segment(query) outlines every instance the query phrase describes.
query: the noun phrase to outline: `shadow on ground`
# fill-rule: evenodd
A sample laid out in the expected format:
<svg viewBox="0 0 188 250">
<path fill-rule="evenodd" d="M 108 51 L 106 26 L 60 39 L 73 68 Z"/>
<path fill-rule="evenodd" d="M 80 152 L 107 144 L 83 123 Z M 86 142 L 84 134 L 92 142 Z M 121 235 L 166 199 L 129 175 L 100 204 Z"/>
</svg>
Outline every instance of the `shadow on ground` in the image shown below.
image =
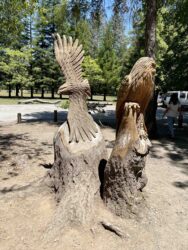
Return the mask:
<svg viewBox="0 0 188 250">
<path fill-rule="evenodd" d="M 177 124 L 175 124 L 175 139 L 170 139 L 169 134 L 167 123 L 166 119 L 162 119 L 162 115 L 164 111 L 165 110 L 159 109 L 158 112 L 157 122 L 158 126 L 158 140 L 154 141 L 154 145 L 152 148 L 150 153 L 152 157 L 159 159 L 159 160 L 165 157 L 170 160 L 170 166 L 175 167 L 180 169 L 183 174 L 188 175 L 188 160 L 187 162 L 188 156 L 188 113 L 184 113 L 184 123 L 182 128 L 178 128 Z M 174 181 L 173 185 L 179 188 L 183 189 L 188 188 L 188 181 L 183 181 L 179 180 L 175 182 Z M 165 155 L 159 154 L 160 150 L 161 147 L 165 149 Z"/>
<path fill-rule="evenodd" d="M 25 122 L 47 122 L 52 123 L 54 120 L 54 112 L 47 111 L 43 111 L 41 112 L 37 112 L 26 114 L 23 116 L 22 121 Z M 67 111 L 58 111 L 57 119 L 58 121 L 64 123 L 62 122 L 66 121 L 67 117 Z"/>
<path fill-rule="evenodd" d="M 91 114 L 96 123 L 98 123 L 100 127 L 101 126 L 108 126 L 114 128 L 115 128 L 115 111 L 113 110 L 108 110 L 105 112 L 95 112 L 97 113 L 92 112 Z M 40 112 L 36 112 L 28 114 L 25 114 L 22 119 L 22 122 L 44 122 L 53 123 L 54 121 L 54 113 L 52 112 L 47 111 L 44 111 Z M 57 119 L 57 123 L 60 124 L 66 121 L 67 119 L 67 111 L 58 111 Z"/>
<path fill-rule="evenodd" d="M 4 194 L 13 192 L 24 191 L 30 188 L 31 187 L 35 186 L 33 185 L 40 183 L 38 182 L 44 178 L 40 178 L 36 180 L 29 183 L 29 184 L 21 186 L 15 185 L 17 184 L 10 186 L 12 187 L 5 187 L 1 189 L 0 190 L 0 194 Z"/>
<path fill-rule="evenodd" d="M 48 155 L 52 153 L 53 142 L 49 143 L 47 141 L 43 141 L 32 138 L 29 133 L 17 133 L 12 132 L 12 133 L 5 134 L 1 134 L 0 137 L 0 167 L 6 166 L 9 170 L 18 167 L 24 168 L 23 167 L 28 165 L 29 163 L 27 162 L 32 162 L 36 160 L 44 160 L 44 158 Z M 7 172 L 8 176 L 10 177 L 14 177 L 19 174 L 18 173 L 12 170 Z M 31 123 L 31 126 L 35 124 Z"/>
</svg>

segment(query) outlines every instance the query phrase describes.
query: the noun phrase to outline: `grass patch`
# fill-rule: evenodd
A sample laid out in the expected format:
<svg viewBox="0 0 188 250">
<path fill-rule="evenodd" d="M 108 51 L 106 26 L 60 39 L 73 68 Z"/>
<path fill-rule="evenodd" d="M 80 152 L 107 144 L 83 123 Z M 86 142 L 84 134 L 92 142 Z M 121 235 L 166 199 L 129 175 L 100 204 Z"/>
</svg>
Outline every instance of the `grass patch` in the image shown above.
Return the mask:
<svg viewBox="0 0 188 250">
<path fill-rule="evenodd" d="M 22 101 L 29 99 L 33 99 L 28 97 L 23 98 L 19 98 L 11 97 L 13 98 L 3 97 L 1 95 L 0 100 L 0 105 L 15 105 L 19 103 L 17 102 L 24 100 Z M 41 98 L 41 100 L 49 101 L 54 102 L 58 100 L 62 100 L 60 107 L 64 108 L 64 109 L 68 108 L 69 104 L 68 100 L 68 96 L 63 96 L 62 99 L 56 98 L 55 99 L 47 98 L 46 97 L 43 99 Z M 98 95 L 94 95 L 92 101 L 95 102 L 104 102 L 103 100 L 103 96 Z M 115 102 L 117 98 L 113 96 L 107 96 L 106 98 L 106 102 Z M 36 96 L 33 97 L 40 99 L 40 98 Z M 91 101 L 89 97 L 88 100 L 89 101 Z"/>
<path fill-rule="evenodd" d="M 19 103 L 17 102 L 23 99 L 13 98 L 0 98 L 0 105 L 14 105 Z"/>
</svg>

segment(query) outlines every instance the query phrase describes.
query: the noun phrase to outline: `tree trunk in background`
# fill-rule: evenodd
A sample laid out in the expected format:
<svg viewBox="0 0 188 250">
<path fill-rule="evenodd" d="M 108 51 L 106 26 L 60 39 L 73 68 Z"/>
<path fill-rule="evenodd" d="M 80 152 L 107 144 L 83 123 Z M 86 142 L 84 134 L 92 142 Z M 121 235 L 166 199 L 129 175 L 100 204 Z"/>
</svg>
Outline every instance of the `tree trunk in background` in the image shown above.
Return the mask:
<svg viewBox="0 0 188 250">
<path fill-rule="evenodd" d="M 21 97 L 23 97 L 23 89 L 21 89 Z"/>
<path fill-rule="evenodd" d="M 103 87 L 103 101 L 106 101 L 107 90 L 107 86 L 106 83 Z"/>
<path fill-rule="evenodd" d="M 106 93 L 104 93 L 103 100 L 104 101 L 106 101 Z"/>
<path fill-rule="evenodd" d="M 52 88 L 51 91 L 51 98 L 54 99 L 54 88 Z"/>
<path fill-rule="evenodd" d="M 146 0 L 146 17 L 145 40 L 145 52 L 146 56 L 151 57 L 155 59 L 156 39 L 156 35 L 157 15 L 157 0 Z M 149 104 L 147 109 L 146 112 L 145 119 L 148 132 L 150 138 L 156 138 L 157 136 L 157 125 L 156 121 L 157 101 L 157 96 L 158 94 L 155 90 L 153 98 Z"/>
<path fill-rule="evenodd" d="M 19 97 L 19 87 L 20 86 L 16 85 L 16 97 Z"/>
<path fill-rule="evenodd" d="M 12 88 L 10 84 L 8 86 L 9 98 L 13 97 L 11 95 Z"/>
<path fill-rule="evenodd" d="M 44 98 L 44 88 L 42 88 L 41 91 L 41 98 Z"/>
<path fill-rule="evenodd" d="M 157 0 L 146 0 L 147 9 L 146 12 L 146 19 L 145 40 L 145 55 L 151 57 L 155 59 L 156 40 L 156 34 L 157 16 Z"/>
<path fill-rule="evenodd" d="M 30 95 L 31 93 L 31 98 L 33 98 L 33 87 L 31 87 L 30 92 L 31 90 Z"/>
</svg>

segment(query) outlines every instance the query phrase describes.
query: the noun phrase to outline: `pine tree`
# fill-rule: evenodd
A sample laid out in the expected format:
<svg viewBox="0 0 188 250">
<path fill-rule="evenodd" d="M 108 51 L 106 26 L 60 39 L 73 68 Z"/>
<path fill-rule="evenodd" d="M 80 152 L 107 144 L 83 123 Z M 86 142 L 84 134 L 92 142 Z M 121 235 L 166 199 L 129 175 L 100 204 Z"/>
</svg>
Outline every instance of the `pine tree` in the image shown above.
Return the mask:
<svg viewBox="0 0 188 250">
<path fill-rule="evenodd" d="M 102 70 L 103 74 L 104 81 L 105 81 L 102 87 L 102 91 L 104 95 L 104 100 L 106 100 L 106 95 L 111 93 L 112 94 L 116 94 L 116 90 L 118 85 L 120 82 L 120 76 L 122 67 L 121 62 L 117 56 L 117 52 L 115 46 L 115 38 L 113 34 L 113 32 L 112 21 L 110 21 L 105 28 L 103 40 L 99 51 L 99 64 Z"/>
<path fill-rule="evenodd" d="M 36 38 L 34 47 L 33 60 L 33 72 L 35 79 L 35 87 L 38 89 L 42 89 L 42 97 L 44 97 L 44 89 L 51 89 L 51 97 L 54 98 L 54 94 L 60 84 L 62 79 L 59 68 L 55 60 L 53 49 L 53 35 L 56 31 L 55 20 L 55 8 L 59 1 L 55 0 L 54 1 L 48 0 L 42 0 L 39 6 L 36 23 Z"/>
</svg>

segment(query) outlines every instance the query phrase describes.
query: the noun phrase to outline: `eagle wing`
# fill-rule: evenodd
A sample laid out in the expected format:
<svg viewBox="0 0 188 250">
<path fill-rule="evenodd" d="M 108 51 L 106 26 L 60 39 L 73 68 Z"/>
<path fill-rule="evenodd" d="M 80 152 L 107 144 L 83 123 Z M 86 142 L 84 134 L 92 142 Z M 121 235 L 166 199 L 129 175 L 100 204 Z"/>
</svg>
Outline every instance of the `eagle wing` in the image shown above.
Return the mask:
<svg viewBox="0 0 188 250">
<path fill-rule="evenodd" d="M 81 65 L 84 58 L 84 50 L 82 50 L 82 45 L 79 45 L 79 42 L 77 38 L 73 43 L 72 37 L 66 37 L 65 34 L 61 40 L 60 34 L 56 33 L 54 37 L 54 47 L 56 59 L 58 62 L 65 76 L 67 82 L 76 83 L 81 82 L 83 81 L 82 76 L 82 69 Z"/>
</svg>

